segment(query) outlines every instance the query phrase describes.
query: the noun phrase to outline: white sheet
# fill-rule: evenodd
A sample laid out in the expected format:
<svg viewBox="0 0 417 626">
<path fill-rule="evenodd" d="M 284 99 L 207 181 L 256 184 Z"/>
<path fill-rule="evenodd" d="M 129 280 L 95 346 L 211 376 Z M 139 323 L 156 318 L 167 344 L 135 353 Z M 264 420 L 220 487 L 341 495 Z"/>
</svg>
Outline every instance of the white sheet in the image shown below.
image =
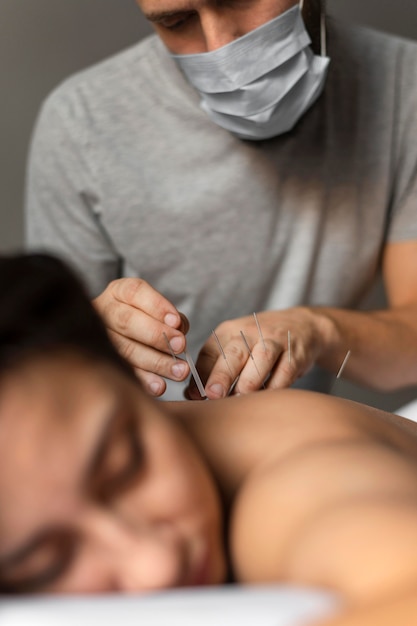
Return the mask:
<svg viewBox="0 0 417 626">
<path fill-rule="evenodd" d="M 401 416 L 409 419 L 413 421 L 417 422 L 417 400 L 414 400 L 395 411 L 395 413 Z"/>
<path fill-rule="evenodd" d="M 142 596 L 50 597 L 41 596 L 0 601 L 0 626 L 306 626 L 313 620 L 333 613 L 337 605 L 336 598 L 323 592 L 282 586 L 266 587 L 223 586 L 198 589 L 178 590 Z"/>
</svg>

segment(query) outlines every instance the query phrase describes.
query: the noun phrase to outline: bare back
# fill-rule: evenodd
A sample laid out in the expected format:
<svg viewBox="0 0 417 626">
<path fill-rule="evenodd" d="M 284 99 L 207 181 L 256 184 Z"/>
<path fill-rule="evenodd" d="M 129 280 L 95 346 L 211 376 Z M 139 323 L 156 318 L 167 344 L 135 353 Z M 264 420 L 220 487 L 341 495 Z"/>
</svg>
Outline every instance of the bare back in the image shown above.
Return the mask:
<svg viewBox="0 0 417 626">
<path fill-rule="evenodd" d="M 183 407 L 194 415 L 185 422 L 206 456 L 231 506 L 230 529 L 231 558 L 237 580 L 244 582 L 277 581 L 331 588 L 346 600 L 356 604 L 396 594 L 417 582 L 417 425 L 404 419 L 357 403 L 303 391 L 286 390 L 277 392 L 262 392 L 249 397 Z"/>
</svg>

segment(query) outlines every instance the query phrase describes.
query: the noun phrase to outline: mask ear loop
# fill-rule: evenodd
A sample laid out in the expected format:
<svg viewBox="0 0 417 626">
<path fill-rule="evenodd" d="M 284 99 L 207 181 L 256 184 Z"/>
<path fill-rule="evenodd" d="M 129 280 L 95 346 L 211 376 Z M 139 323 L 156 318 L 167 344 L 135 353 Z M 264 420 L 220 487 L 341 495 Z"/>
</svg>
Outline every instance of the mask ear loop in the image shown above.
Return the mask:
<svg viewBox="0 0 417 626">
<path fill-rule="evenodd" d="M 326 0 L 320 0 L 320 38 L 321 56 L 323 57 L 327 56 L 327 38 L 326 17 L 326 10 L 325 12 L 326 4 Z M 302 13 L 304 5 L 304 0 L 300 0 L 299 4 L 300 12 Z"/>
<path fill-rule="evenodd" d="M 326 58 L 327 54 L 327 39 L 326 16 L 326 0 L 321 0 L 320 5 L 320 29 L 321 51 L 321 56 Z"/>
</svg>

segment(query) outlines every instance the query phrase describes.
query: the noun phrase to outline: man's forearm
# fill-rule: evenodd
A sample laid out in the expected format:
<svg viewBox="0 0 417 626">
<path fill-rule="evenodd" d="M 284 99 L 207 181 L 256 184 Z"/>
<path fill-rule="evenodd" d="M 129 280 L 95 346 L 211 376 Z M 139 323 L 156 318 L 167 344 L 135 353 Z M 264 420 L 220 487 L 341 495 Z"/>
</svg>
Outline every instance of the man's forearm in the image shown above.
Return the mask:
<svg viewBox="0 0 417 626">
<path fill-rule="evenodd" d="M 327 347 L 318 360 L 319 365 L 334 372 L 338 370 L 348 350 L 352 352 L 344 373 L 345 377 L 354 382 L 382 391 L 390 391 L 403 387 L 417 384 L 417 303 L 400 308 L 377 311 L 363 312 L 329 308 L 317 308 L 313 310 L 328 320 L 328 330 L 326 337 Z"/>
</svg>

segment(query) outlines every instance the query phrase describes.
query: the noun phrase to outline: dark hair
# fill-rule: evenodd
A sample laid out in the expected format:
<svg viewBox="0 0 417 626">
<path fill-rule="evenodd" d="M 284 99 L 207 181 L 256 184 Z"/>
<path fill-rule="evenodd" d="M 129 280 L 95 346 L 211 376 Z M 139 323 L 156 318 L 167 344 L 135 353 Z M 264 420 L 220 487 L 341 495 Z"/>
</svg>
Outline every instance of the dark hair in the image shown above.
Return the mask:
<svg viewBox="0 0 417 626">
<path fill-rule="evenodd" d="M 108 337 L 104 324 L 91 303 L 83 285 L 63 262 L 52 256 L 44 254 L 21 254 L 0 257 L 0 373 L 16 365 L 29 358 L 67 350 L 76 352 L 98 361 L 104 361 L 123 369 L 130 376 L 135 376 L 130 366 L 118 353 Z"/>
</svg>

